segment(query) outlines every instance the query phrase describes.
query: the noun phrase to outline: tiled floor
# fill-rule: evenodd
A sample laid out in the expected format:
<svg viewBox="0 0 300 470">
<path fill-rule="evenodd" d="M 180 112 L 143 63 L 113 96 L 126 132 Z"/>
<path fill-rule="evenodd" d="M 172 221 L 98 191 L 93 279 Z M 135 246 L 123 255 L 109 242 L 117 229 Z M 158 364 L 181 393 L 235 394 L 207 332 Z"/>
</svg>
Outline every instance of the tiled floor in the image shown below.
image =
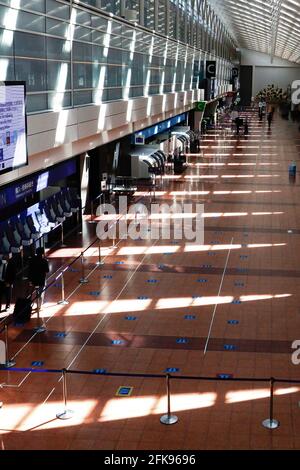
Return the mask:
<svg viewBox="0 0 300 470">
<path fill-rule="evenodd" d="M 60 280 L 48 290 L 43 312 L 48 330 L 36 335 L 33 329 L 37 322 L 35 315 L 28 325 L 10 327 L 10 353 L 20 368 L 30 368 L 33 361 L 42 361 L 42 368 L 84 370 L 105 369 L 109 372 L 164 374 L 167 368 L 179 369 L 172 375 L 214 377 L 226 373 L 235 378 L 274 378 L 300 379 L 300 366 L 292 363 L 292 342 L 299 338 L 300 326 L 299 304 L 300 250 L 300 184 L 288 176 L 288 163 L 299 158 L 300 135 L 296 125 L 276 117 L 271 132 L 251 114 L 250 135 L 238 137 L 221 129 L 208 132 L 202 143 L 201 153 L 189 155 L 189 167 L 183 175 L 167 175 L 156 192 L 156 202 L 183 202 L 193 204 L 204 203 L 204 244 L 192 244 L 187 240 L 117 240 L 115 247 L 111 241 L 103 242 L 101 251 L 106 263 L 99 268 L 95 266 L 98 254 L 97 245 L 88 251 L 85 263 L 89 283 L 80 285 L 81 265 L 77 261 L 65 275 L 66 296 L 70 305 L 57 305 L 61 294 Z M 171 379 L 171 409 L 180 419 L 175 426 L 163 426 L 158 418 L 167 411 L 165 378 L 115 377 L 83 375 L 68 375 L 68 407 L 75 411 L 73 418 L 67 421 L 56 420 L 56 415 L 63 407 L 61 374 L 2 371 L 0 375 L 0 400 L 4 402 L 0 414 L 0 442 L 3 449 L 298 449 L 300 445 L 300 384 L 275 383 L 274 417 L 280 421 L 280 427 L 270 432 L 260 424 L 269 414 L 269 382 L 208 381 Z M 96 225 L 85 224 L 83 234 L 69 241 L 67 248 L 57 250 L 50 254 L 53 269 L 72 260 L 94 235 Z M 119 386 L 134 387 L 129 397 L 116 397 Z M 150 198 L 142 189 L 137 196 L 149 206 Z"/>
</svg>

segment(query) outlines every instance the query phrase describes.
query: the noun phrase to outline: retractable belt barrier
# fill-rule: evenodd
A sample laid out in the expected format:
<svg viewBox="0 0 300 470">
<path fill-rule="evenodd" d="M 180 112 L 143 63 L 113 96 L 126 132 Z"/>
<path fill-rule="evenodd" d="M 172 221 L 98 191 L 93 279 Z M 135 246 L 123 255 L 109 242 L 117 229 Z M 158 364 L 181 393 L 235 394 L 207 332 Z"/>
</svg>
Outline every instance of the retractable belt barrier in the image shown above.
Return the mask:
<svg viewBox="0 0 300 470">
<path fill-rule="evenodd" d="M 166 379 L 167 413 L 160 417 L 160 422 L 165 425 L 171 425 L 178 422 L 178 417 L 171 413 L 171 380 L 178 380 L 209 381 L 212 382 L 246 382 L 257 383 L 268 382 L 270 386 L 269 409 L 269 417 L 260 423 L 266 428 L 272 430 L 278 428 L 280 424 L 278 420 L 274 419 L 274 387 L 275 383 L 295 384 L 300 384 L 300 380 L 269 377 L 257 378 L 240 377 L 242 378 L 230 377 L 222 378 L 218 377 L 171 375 L 170 373 L 164 374 L 154 374 L 115 372 L 108 372 L 104 370 L 100 373 L 96 371 L 61 369 L 51 369 L 19 368 L 14 367 L 10 364 L 3 364 L 0 370 L 7 370 L 18 373 L 22 372 L 29 373 L 52 374 L 60 374 L 63 384 L 63 410 L 56 414 L 56 417 L 60 419 L 70 419 L 75 415 L 74 410 L 68 409 L 68 388 L 67 375 L 85 375 L 96 376 L 100 379 L 103 377 L 120 377 L 143 378 L 149 379 L 154 378 Z"/>
</svg>

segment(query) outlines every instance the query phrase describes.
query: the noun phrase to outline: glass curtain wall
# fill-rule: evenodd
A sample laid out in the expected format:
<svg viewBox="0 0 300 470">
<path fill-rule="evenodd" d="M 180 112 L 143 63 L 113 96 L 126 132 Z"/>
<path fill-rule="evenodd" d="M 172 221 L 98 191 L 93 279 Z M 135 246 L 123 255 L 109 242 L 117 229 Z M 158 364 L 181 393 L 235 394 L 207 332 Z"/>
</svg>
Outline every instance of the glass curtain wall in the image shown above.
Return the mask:
<svg viewBox="0 0 300 470">
<path fill-rule="evenodd" d="M 61 0 L 0 0 L 0 80 L 23 80 L 27 81 L 28 103 L 28 112 L 33 113 L 86 105 L 150 95 L 197 88 L 198 82 L 197 68 L 204 55 L 198 45 L 202 40 L 201 24 L 196 25 L 193 15 L 194 7 L 193 0 L 188 1 L 188 20 L 181 24 L 185 15 L 183 8 L 184 1 L 180 0 L 181 12 L 177 9 L 177 3 L 166 0 L 143 0 L 144 9 L 143 22 L 148 29 L 129 24 L 108 15 L 103 15 L 99 9 L 119 15 L 124 0 L 91 0 L 73 2 Z M 228 83 L 232 66 L 226 55 L 218 60 L 222 65 L 219 69 L 219 84 Z M 190 40 L 194 47 L 174 40 L 177 34 Z M 126 0 L 125 5 L 129 5 L 132 9 L 137 8 L 138 2 Z M 159 14 L 159 10 L 169 5 L 168 14 Z M 169 37 L 162 36 L 167 27 L 169 31 Z M 158 28 L 161 35 L 153 32 L 153 26 Z M 88 4 L 89 8 L 78 4 Z"/>
</svg>

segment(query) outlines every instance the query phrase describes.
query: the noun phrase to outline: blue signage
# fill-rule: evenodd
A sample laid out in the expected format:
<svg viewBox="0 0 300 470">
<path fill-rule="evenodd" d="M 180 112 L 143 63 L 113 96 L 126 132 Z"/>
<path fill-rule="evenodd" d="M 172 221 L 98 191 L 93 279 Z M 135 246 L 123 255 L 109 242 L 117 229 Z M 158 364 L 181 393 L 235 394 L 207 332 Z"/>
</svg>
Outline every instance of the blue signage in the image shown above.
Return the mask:
<svg viewBox="0 0 300 470">
<path fill-rule="evenodd" d="M 132 136 L 132 144 L 134 145 L 137 137 L 144 137 L 144 139 L 146 139 L 158 134 L 164 132 L 169 129 L 186 120 L 186 113 L 185 113 L 178 115 L 167 120 L 145 129 L 138 132 Z"/>
<path fill-rule="evenodd" d="M 36 192 L 40 191 L 62 179 L 75 173 L 76 171 L 76 163 L 75 159 L 72 159 L 55 166 L 56 167 L 51 168 L 46 171 L 33 175 L 29 178 L 17 181 L 13 184 L 0 191 L 0 209 L 14 204 L 23 199 L 27 196 Z"/>
</svg>

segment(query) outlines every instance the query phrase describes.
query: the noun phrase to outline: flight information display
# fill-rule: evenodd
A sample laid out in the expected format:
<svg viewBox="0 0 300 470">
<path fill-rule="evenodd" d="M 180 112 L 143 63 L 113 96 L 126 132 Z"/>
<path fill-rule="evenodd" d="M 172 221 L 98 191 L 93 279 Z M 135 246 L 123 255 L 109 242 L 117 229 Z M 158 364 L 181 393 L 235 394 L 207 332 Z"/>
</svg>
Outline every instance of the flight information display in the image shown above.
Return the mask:
<svg viewBox="0 0 300 470">
<path fill-rule="evenodd" d="M 26 91 L 25 82 L 0 82 L 0 174 L 13 170 L 28 164 L 27 139 L 26 112 Z"/>
</svg>

